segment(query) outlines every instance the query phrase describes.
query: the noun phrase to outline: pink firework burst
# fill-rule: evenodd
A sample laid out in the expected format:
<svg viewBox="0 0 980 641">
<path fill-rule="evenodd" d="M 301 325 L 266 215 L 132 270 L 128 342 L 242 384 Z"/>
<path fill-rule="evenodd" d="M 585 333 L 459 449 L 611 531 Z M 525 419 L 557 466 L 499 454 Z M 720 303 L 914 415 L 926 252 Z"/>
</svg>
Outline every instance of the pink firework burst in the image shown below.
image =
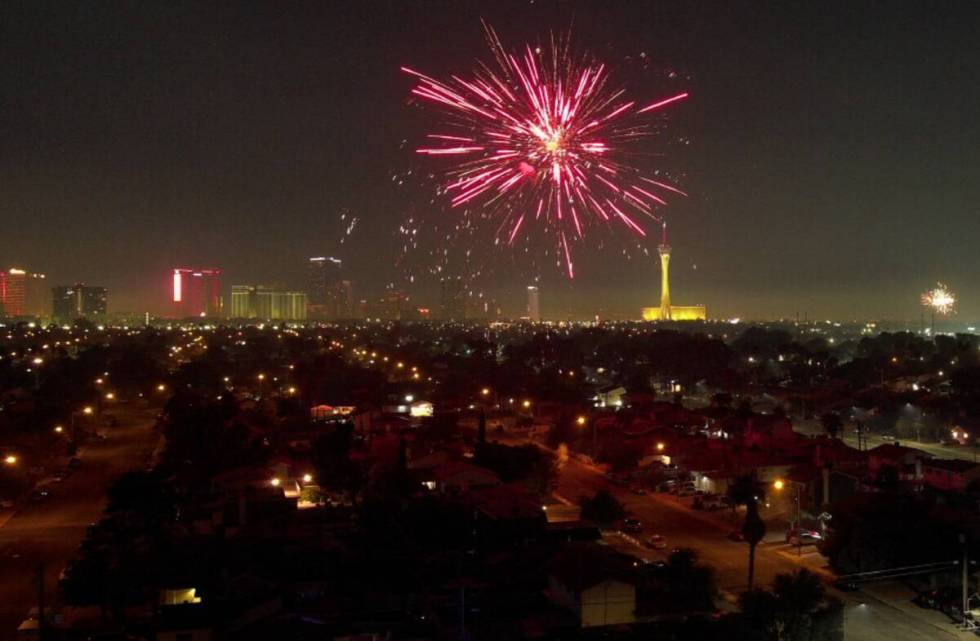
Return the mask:
<svg viewBox="0 0 980 641">
<path fill-rule="evenodd" d="M 429 143 L 415 151 L 445 162 L 443 190 L 453 208 L 480 208 L 496 221 L 498 237 L 510 244 L 533 229 L 550 231 L 569 277 L 574 277 L 571 244 L 585 239 L 590 228 L 596 225 L 619 225 L 630 233 L 645 237 L 649 222 L 663 223 L 657 209 L 667 204 L 666 197 L 684 193 L 669 183 L 646 174 L 635 162 L 646 154 L 642 144 L 656 134 L 651 121 L 663 109 L 689 96 L 684 92 L 641 103 L 628 97 L 624 88 L 611 87 L 607 66 L 587 56 L 577 58 L 570 53 L 567 42 L 553 42 L 547 51 L 527 45 L 522 52 L 507 52 L 492 29 L 487 28 L 488 40 L 497 65 L 480 64 L 468 78 L 454 75 L 443 81 L 405 67 L 401 70 L 415 78 L 412 94 L 435 105 L 447 116 L 438 132 L 428 134 Z"/>
</svg>

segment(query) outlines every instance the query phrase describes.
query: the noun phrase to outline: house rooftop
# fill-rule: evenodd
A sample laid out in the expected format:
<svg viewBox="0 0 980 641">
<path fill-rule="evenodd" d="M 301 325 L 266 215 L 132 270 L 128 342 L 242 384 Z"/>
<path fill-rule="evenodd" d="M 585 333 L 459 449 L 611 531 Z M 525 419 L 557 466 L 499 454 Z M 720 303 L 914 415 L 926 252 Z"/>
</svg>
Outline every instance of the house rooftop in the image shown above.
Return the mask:
<svg viewBox="0 0 980 641">
<path fill-rule="evenodd" d="M 553 557 L 549 565 L 549 573 L 563 585 L 575 591 L 580 592 L 605 581 L 611 580 L 635 584 L 635 578 L 631 562 L 627 556 L 595 543 L 583 542 L 569 544 Z"/>
<path fill-rule="evenodd" d="M 931 458 L 932 455 L 922 450 L 901 445 L 897 442 L 893 443 L 885 443 L 869 450 L 869 454 L 876 457 L 890 459 L 898 459 L 908 454 L 912 454 L 924 458 Z"/>
<path fill-rule="evenodd" d="M 959 473 L 970 471 L 980 466 L 980 463 L 957 459 L 933 459 L 923 462 L 923 468 L 935 469 Z"/>
</svg>

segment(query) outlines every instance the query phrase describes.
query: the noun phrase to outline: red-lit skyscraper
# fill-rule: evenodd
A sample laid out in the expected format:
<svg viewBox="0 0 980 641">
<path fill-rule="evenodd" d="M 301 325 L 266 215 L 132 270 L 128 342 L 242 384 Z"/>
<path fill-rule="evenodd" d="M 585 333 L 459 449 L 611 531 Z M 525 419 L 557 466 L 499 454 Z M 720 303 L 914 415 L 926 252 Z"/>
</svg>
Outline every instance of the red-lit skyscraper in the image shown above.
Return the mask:
<svg viewBox="0 0 980 641">
<path fill-rule="evenodd" d="M 28 272 L 22 269 L 12 268 L 6 271 L 0 271 L 0 315 L 15 317 L 29 316 L 36 317 L 45 317 L 49 315 L 50 290 L 48 289 L 44 274 Z"/>
<path fill-rule="evenodd" d="M 198 317 L 205 316 L 209 317 L 220 316 L 222 312 L 222 301 L 220 281 L 220 270 L 213 268 L 202 269 L 182 268 L 175 268 L 172 273 L 171 298 L 175 316 L 182 318 L 194 316 Z"/>
</svg>

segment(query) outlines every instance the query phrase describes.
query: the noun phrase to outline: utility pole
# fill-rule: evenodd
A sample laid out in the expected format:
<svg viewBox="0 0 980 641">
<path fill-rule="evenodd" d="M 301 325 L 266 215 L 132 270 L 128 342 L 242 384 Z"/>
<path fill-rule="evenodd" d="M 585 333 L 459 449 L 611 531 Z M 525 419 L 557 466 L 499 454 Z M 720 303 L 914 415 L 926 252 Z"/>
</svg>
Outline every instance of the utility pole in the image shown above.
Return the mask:
<svg viewBox="0 0 980 641">
<path fill-rule="evenodd" d="M 967 624 L 968 598 L 968 552 L 966 535 L 960 533 L 959 538 L 963 547 L 962 570 L 962 622 L 964 629 Z"/>
<path fill-rule="evenodd" d="M 39 563 L 37 570 L 38 596 L 38 637 L 39 641 L 45 641 L 46 637 L 45 593 L 44 580 L 44 563 Z"/>
<path fill-rule="evenodd" d="M 798 557 L 802 557 L 802 539 L 801 516 L 801 492 L 802 484 L 794 482 L 796 489 L 796 521 L 797 539 Z"/>
</svg>

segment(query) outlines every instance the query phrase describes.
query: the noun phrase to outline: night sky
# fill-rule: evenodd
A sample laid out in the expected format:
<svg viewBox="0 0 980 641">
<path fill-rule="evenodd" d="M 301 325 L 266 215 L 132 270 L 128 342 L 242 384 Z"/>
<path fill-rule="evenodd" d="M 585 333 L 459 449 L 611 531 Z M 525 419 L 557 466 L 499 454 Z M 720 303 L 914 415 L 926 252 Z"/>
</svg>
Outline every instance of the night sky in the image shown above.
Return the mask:
<svg viewBox="0 0 980 641">
<path fill-rule="evenodd" d="M 669 206 L 674 304 L 705 303 L 711 316 L 919 319 L 918 294 L 941 279 L 961 298 L 959 321 L 980 318 L 980 9 L 975 2 L 459 2 L 77 3 L 31 1 L 0 4 L 0 264 L 47 272 L 56 283 L 80 281 L 109 286 L 112 311 L 161 309 L 170 268 L 180 265 L 221 267 L 225 284 L 257 282 L 303 286 L 306 257 L 335 254 L 348 262 L 357 297 L 374 295 L 392 282 L 422 303 L 436 303 L 432 285 L 407 285 L 394 262 L 398 245 L 395 231 L 409 203 L 426 203 L 425 185 L 396 188 L 391 178 L 419 162 L 411 147 L 427 129 L 408 97 L 412 82 L 398 71 L 403 64 L 437 75 L 467 72 L 486 52 L 480 19 L 484 18 L 513 47 L 571 28 L 575 43 L 613 66 L 625 67 L 631 91 L 656 97 L 666 91 L 655 74 L 631 73 L 628 62 L 643 52 L 657 69 L 676 71 L 692 98 L 670 111 L 670 136 L 689 141 L 663 160 L 690 196 Z M 542 274 L 542 307 L 546 316 L 636 316 L 640 306 L 658 302 L 658 268 L 654 258 L 626 260 L 615 250 L 583 259 L 572 284 L 555 271 Z M 485 286 L 511 314 L 521 311 L 526 278 L 501 269 Z M 353 216 L 358 222 L 349 236 L 344 226 Z"/>
</svg>

